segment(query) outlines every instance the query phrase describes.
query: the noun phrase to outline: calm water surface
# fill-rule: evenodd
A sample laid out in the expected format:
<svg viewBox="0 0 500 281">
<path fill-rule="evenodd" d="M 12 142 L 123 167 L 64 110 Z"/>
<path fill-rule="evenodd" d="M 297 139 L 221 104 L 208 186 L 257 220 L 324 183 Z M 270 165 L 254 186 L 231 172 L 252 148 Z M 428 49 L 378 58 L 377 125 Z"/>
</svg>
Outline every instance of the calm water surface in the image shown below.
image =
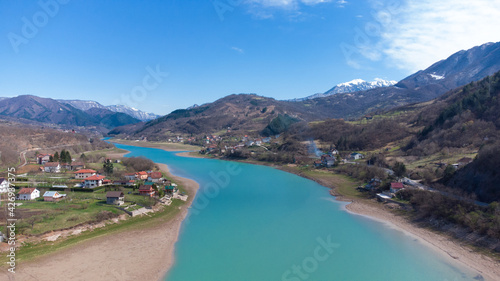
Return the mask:
<svg viewBox="0 0 500 281">
<path fill-rule="evenodd" d="M 381 223 L 359 216 L 347 213 L 343 208 L 345 203 L 337 202 L 328 194 L 328 189 L 310 180 L 269 167 L 216 160 L 180 157 L 174 153 L 157 149 L 137 147 L 115 144 L 132 152 L 126 156 L 144 156 L 156 162 L 167 164 L 173 174 L 195 180 L 201 185 L 187 218 L 182 225 L 180 238 L 176 245 L 174 265 L 164 279 L 170 281 L 189 281 L 286 280 L 294 281 L 307 280 L 381 280 L 471 280 L 477 275 L 445 260 L 441 255 L 424 246 L 416 239 Z"/>
</svg>

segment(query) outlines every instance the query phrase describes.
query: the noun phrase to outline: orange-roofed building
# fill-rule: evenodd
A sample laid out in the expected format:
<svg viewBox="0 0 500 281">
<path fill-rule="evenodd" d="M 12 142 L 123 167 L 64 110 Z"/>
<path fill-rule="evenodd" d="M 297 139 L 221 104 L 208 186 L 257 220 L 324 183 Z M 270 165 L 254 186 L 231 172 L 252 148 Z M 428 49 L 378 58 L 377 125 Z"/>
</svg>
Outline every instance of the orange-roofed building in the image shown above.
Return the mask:
<svg viewBox="0 0 500 281">
<path fill-rule="evenodd" d="M 90 177 L 84 179 L 84 187 L 91 188 L 92 188 L 104 185 L 103 184 L 103 180 L 105 179 L 105 176 L 98 175 L 94 175 Z"/>
<path fill-rule="evenodd" d="M 94 170 L 90 169 L 83 169 L 73 172 L 75 175 L 75 179 L 84 179 L 95 175 L 98 173 Z"/>
</svg>

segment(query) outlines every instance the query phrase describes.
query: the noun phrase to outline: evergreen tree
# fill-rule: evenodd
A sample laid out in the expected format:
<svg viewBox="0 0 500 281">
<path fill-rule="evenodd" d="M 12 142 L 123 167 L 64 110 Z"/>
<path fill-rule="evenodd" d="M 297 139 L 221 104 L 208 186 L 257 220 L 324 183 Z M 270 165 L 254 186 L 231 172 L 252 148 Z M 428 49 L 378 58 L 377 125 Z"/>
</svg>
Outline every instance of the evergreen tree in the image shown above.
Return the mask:
<svg viewBox="0 0 500 281">
<path fill-rule="evenodd" d="M 58 152 L 56 151 L 52 159 L 52 160 L 49 161 L 53 162 L 58 162 L 60 158 Z"/>
<path fill-rule="evenodd" d="M 60 161 L 62 162 L 66 162 L 66 151 L 63 149 L 60 154 Z"/>
<path fill-rule="evenodd" d="M 72 162 L 72 158 L 69 151 L 66 151 L 66 163 L 70 163 Z"/>
<path fill-rule="evenodd" d="M 103 168 L 105 173 L 109 175 L 111 175 L 113 172 L 113 163 L 109 160 L 105 160 L 105 162 L 103 164 Z"/>
<path fill-rule="evenodd" d="M 393 169 L 394 172 L 397 178 L 405 176 L 406 172 L 406 167 L 403 163 L 399 162 L 396 162 L 393 168 Z"/>
</svg>

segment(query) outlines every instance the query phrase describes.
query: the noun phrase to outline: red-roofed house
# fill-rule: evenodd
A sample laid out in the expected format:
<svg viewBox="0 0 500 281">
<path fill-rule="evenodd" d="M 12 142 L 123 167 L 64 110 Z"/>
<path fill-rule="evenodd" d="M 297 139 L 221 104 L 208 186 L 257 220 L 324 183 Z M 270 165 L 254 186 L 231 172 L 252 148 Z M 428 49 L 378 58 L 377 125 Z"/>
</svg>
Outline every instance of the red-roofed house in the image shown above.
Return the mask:
<svg viewBox="0 0 500 281">
<path fill-rule="evenodd" d="M 152 172 L 148 173 L 148 181 L 157 183 L 161 181 L 162 179 L 162 173 L 160 172 Z"/>
<path fill-rule="evenodd" d="M 141 185 L 139 188 L 139 193 L 140 195 L 144 195 L 148 196 L 153 197 L 155 193 L 155 190 L 154 190 L 152 185 Z"/>
<path fill-rule="evenodd" d="M 393 182 L 391 183 L 390 192 L 395 193 L 400 190 L 404 189 L 403 183 L 399 182 Z"/>
<path fill-rule="evenodd" d="M 148 173 L 144 171 L 143 171 L 136 173 L 136 178 L 140 180 L 147 180 L 148 176 Z"/>
<path fill-rule="evenodd" d="M 38 189 L 34 188 L 23 188 L 18 192 L 17 197 L 17 199 L 20 200 L 33 200 L 39 197 L 40 197 L 40 192 Z"/>
<path fill-rule="evenodd" d="M 75 179 L 83 179 L 96 175 L 97 172 L 95 170 L 89 169 L 83 169 L 73 172 L 75 175 Z"/>
<path fill-rule="evenodd" d="M 84 187 L 91 188 L 104 185 L 103 184 L 103 178 L 104 180 L 105 176 L 98 175 L 94 175 L 90 177 L 84 179 Z"/>
<path fill-rule="evenodd" d="M 126 180 L 135 180 L 136 178 L 136 173 L 125 173 L 124 176 Z"/>
</svg>

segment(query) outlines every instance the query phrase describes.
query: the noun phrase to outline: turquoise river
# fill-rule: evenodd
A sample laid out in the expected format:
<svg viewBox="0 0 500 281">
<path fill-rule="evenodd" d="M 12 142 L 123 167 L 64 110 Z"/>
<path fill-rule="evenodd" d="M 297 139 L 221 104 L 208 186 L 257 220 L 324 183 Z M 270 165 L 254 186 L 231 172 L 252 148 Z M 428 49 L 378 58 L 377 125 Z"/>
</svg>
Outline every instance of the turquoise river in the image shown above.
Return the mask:
<svg viewBox="0 0 500 281">
<path fill-rule="evenodd" d="M 125 156 L 144 156 L 158 163 L 166 163 L 174 175 L 192 179 L 199 183 L 200 187 L 187 218 L 182 224 L 180 236 L 175 248 L 175 263 L 164 278 L 169 281 L 250 281 L 353 280 L 387 281 L 392 280 L 471 280 L 483 279 L 476 274 L 454 263 L 443 255 L 426 246 L 413 237 L 380 222 L 346 212 L 344 203 L 335 201 L 328 189 L 312 181 L 270 167 L 208 159 L 180 157 L 174 152 L 116 144 L 117 147 L 132 151 Z"/>
</svg>

